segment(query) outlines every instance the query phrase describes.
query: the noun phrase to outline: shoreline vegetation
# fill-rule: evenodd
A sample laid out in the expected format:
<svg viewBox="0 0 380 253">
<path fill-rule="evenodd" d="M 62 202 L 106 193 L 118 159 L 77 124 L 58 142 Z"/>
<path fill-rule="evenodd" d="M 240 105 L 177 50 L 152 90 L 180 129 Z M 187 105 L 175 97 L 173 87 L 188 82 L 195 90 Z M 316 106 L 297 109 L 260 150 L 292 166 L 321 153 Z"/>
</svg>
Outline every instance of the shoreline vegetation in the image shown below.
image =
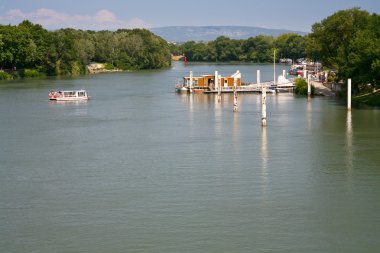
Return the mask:
<svg viewBox="0 0 380 253">
<path fill-rule="evenodd" d="M 312 26 L 312 32 L 303 36 L 296 34 L 284 34 L 277 37 L 260 35 L 246 39 L 232 39 L 222 36 L 213 41 L 205 42 L 188 41 L 180 44 L 170 43 L 160 37 L 145 29 L 120 29 L 116 31 L 86 31 L 67 28 L 54 31 L 48 31 L 38 24 L 34 24 L 26 20 L 15 26 L 9 25 L 0 25 L 0 80 L 5 80 L 46 76 L 76 75 L 123 71 L 127 70 L 160 69 L 171 67 L 171 60 L 180 60 L 182 56 L 189 62 L 228 62 L 273 63 L 273 51 L 276 51 L 276 63 L 281 58 L 289 58 L 293 60 L 300 58 L 307 58 L 315 62 L 321 62 L 326 70 L 334 70 L 336 77 L 328 82 L 343 83 L 341 92 L 343 97 L 344 92 L 347 88 L 347 79 L 352 78 L 353 99 L 357 102 L 380 106 L 379 92 L 373 92 L 379 88 L 380 82 L 380 51 L 377 47 L 380 43 L 380 15 L 375 13 L 371 14 L 358 8 L 353 8 L 339 11 Z"/>
</svg>

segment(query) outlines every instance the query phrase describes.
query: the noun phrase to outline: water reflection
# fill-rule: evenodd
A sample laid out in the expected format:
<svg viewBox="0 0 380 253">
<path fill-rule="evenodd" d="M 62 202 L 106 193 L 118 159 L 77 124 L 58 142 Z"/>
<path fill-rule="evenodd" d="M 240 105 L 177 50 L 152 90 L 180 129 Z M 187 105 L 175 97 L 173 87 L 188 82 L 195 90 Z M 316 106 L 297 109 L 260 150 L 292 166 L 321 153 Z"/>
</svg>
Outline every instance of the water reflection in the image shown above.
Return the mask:
<svg viewBox="0 0 380 253">
<path fill-rule="evenodd" d="M 215 132 L 217 136 L 222 136 L 222 104 L 217 95 L 215 96 L 214 97 L 214 105 L 215 107 L 214 112 L 215 122 L 214 126 L 215 128 Z"/>
<path fill-rule="evenodd" d="M 239 131 L 238 116 L 238 112 L 233 112 L 233 126 L 232 133 L 233 143 L 235 154 L 239 154 L 240 148 L 240 142 L 239 138 L 240 134 Z"/>
<path fill-rule="evenodd" d="M 311 130 L 312 124 L 312 113 L 311 106 L 311 102 L 307 102 L 307 129 L 310 130 Z"/>
<path fill-rule="evenodd" d="M 261 148 L 260 152 L 261 156 L 261 179 L 262 185 L 261 183 L 263 193 L 266 193 L 266 191 L 268 180 L 268 157 L 267 138 L 267 132 L 266 134 L 267 129 L 266 127 L 262 127 L 261 142 Z"/>
<path fill-rule="evenodd" d="M 68 112 L 73 115 L 78 116 L 85 116 L 88 114 L 87 105 L 88 100 L 85 100 L 81 101 L 49 101 L 49 106 L 54 110 L 58 108 L 60 112 L 62 108 L 68 109 L 67 113 Z"/>
<path fill-rule="evenodd" d="M 351 111 L 347 111 L 346 130 L 346 151 L 347 157 L 346 159 L 347 167 L 349 175 L 352 175 L 353 165 L 353 139 L 352 120 L 352 113 Z"/>
</svg>

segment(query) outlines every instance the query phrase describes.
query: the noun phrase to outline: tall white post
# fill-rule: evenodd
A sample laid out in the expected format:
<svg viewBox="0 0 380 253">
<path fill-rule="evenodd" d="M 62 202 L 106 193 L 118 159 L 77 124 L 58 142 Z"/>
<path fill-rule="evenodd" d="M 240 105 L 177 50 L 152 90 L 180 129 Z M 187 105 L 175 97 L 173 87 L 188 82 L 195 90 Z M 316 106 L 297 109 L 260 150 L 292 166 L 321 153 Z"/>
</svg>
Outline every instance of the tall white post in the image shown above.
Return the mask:
<svg viewBox="0 0 380 253">
<path fill-rule="evenodd" d="M 190 71 L 190 78 L 189 82 L 190 80 L 189 88 L 189 92 L 192 92 L 193 90 L 192 91 L 193 87 L 193 73 L 194 72 Z"/>
<path fill-rule="evenodd" d="M 286 71 L 284 69 L 282 73 L 283 77 L 286 77 Z"/>
<path fill-rule="evenodd" d="M 257 84 L 260 84 L 260 70 L 257 70 Z"/>
<path fill-rule="evenodd" d="M 303 74 L 303 78 L 306 79 L 307 78 L 307 74 L 306 65 L 304 65 Z"/>
<path fill-rule="evenodd" d="M 266 125 L 266 86 L 264 85 L 262 85 L 262 126 L 265 127 Z"/>
<path fill-rule="evenodd" d="M 350 112 L 351 108 L 351 79 L 348 79 L 348 87 L 347 92 L 348 90 L 347 99 L 347 108 Z"/>
<path fill-rule="evenodd" d="M 311 76 L 309 73 L 308 75 L 307 81 L 308 89 L 307 93 L 308 97 L 308 101 L 310 101 L 311 97 Z"/>
<path fill-rule="evenodd" d="M 234 95 L 234 104 L 233 111 L 237 111 L 238 107 L 237 109 L 237 79 L 235 76 L 234 81 L 234 91 L 233 89 Z"/>
<path fill-rule="evenodd" d="M 222 85 L 220 81 L 218 88 L 218 102 L 222 101 L 221 100 L 221 93 Z M 221 79 L 221 76 L 219 74 L 218 79 L 218 83 Z"/>
<path fill-rule="evenodd" d="M 214 88 L 217 89 L 218 89 L 218 84 L 219 86 L 218 81 L 218 71 L 215 71 L 214 82 Z"/>
<path fill-rule="evenodd" d="M 273 60 L 274 64 L 274 76 L 273 81 L 274 79 L 274 84 L 276 84 L 276 73 L 275 75 L 276 71 L 275 64 L 275 60 L 276 56 L 275 58 L 276 52 L 276 50 L 274 50 L 274 56 Z"/>
</svg>

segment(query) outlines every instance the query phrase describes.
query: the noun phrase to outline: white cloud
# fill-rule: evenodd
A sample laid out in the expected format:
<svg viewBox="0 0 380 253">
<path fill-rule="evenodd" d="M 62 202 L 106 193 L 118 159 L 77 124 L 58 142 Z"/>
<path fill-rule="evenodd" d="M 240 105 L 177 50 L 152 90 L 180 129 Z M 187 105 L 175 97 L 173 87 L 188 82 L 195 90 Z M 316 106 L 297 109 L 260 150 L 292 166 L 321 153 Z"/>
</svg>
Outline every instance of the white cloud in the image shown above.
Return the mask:
<svg viewBox="0 0 380 253">
<path fill-rule="evenodd" d="M 0 15 L 0 23 L 5 24 L 11 24 L 15 25 L 26 19 L 27 19 L 34 23 L 39 24 L 48 29 L 71 28 L 81 29 L 100 30 L 104 29 L 115 30 L 121 28 L 147 28 L 151 26 L 141 19 L 135 18 L 127 22 L 124 21 L 117 18 L 115 14 L 109 10 L 103 9 L 99 11 L 94 15 L 71 15 L 64 13 L 58 12 L 54 10 L 45 8 L 41 8 L 31 12 L 24 12 L 19 9 L 13 9 L 6 12 L 5 15 Z"/>
</svg>

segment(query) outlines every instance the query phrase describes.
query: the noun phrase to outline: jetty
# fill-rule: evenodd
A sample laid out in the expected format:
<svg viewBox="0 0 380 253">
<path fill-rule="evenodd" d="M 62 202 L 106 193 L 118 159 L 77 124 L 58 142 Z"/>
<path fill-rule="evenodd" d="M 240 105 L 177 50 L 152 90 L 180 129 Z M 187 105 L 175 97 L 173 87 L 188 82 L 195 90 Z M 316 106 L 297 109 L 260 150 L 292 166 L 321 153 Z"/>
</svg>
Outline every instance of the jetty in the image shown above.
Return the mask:
<svg viewBox="0 0 380 253">
<path fill-rule="evenodd" d="M 311 86 L 312 84 L 315 88 L 315 91 L 317 95 L 320 95 L 330 97 L 335 96 L 335 93 L 331 91 L 328 87 L 324 86 L 322 82 L 316 81 L 311 81 Z"/>
<path fill-rule="evenodd" d="M 179 93 L 202 93 L 207 94 L 218 93 L 233 93 L 235 89 L 237 93 L 261 93 L 264 86 L 267 92 L 268 93 L 285 92 L 289 92 L 293 91 L 294 87 L 293 79 L 286 79 L 285 75 L 285 71 L 283 71 L 283 75 L 279 75 L 277 82 L 272 81 L 260 82 L 259 77 L 256 83 L 245 83 L 241 81 L 241 74 L 239 70 L 238 70 L 230 76 L 220 76 L 216 70 L 214 75 L 208 75 L 194 76 L 191 70 L 188 76 L 183 77 L 183 83 L 176 83 L 176 91 Z"/>
</svg>

